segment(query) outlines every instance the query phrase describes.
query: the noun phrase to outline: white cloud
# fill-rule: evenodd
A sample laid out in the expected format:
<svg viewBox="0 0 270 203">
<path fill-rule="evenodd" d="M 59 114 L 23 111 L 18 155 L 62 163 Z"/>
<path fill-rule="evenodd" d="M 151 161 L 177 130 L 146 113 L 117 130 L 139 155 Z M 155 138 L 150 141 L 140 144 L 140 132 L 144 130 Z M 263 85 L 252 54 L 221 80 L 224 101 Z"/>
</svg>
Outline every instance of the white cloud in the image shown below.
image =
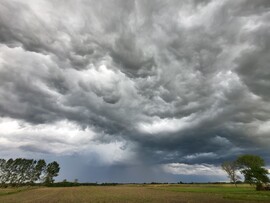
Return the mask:
<svg viewBox="0 0 270 203">
<path fill-rule="evenodd" d="M 191 160 L 192 160 L 199 159 L 197 160 L 204 158 L 211 158 L 209 159 L 213 158 L 217 158 L 217 154 L 216 154 L 212 152 L 208 152 L 204 153 L 197 153 L 185 156 L 184 159 Z"/>
<path fill-rule="evenodd" d="M 164 133 L 169 132 L 167 133 L 171 133 L 187 129 L 187 128 L 191 128 L 193 115 L 192 116 L 186 117 L 179 119 L 174 118 L 172 119 L 167 119 L 169 118 L 163 119 L 154 119 L 153 122 L 149 123 L 139 123 L 138 125 L 138 129 L 140 132 L 152 134 Z"/>
<path fill-rule="evenodd" d="M 58 155 L 66 155 L 79 154 L 98 157 L 98 163 L 101 164 L 110 165 L 118 163 L 129 163 L 129 159 L 134 156 L 124 141 L 117 141 L 106 143 L 95 142 L 95 140 L 98 135 L 94 130 L 88 127 L 83 130 L 78 124 L 65 120 L 59 121 L 52 124 L 47 123 L 43 124 L 33 125 L 29 123 L 8 118 L 0 118 L 0 144 L 3 150 L 8 151 L 19 150 L 22 154 L 30 152 L 39 153 L 46 153 Z M 126 149 L 122 149 L 124 145 Z"/>
<path fill-rule="evenodd" d="M 218 145 L 223 146 L 221 145 L 225 146 L 223 145 L 228 146 L 232 146 L 232 144 L 227 138 L 220 136 L 215 136 L 215 137 L 211 139 L 211 142 Z"/>
<path fill-rule="evenodd" d="M 164 171 L 168 173 L 174 174 L 191 175 L 214 176 L 219 176 L 223 177 L 226 175 L 224 171 L 219 167 L 209 164 L 193 164 L 175 163 L 171 163 L 169 164 L 165 164 L 162 166 Z"/>
</svg>

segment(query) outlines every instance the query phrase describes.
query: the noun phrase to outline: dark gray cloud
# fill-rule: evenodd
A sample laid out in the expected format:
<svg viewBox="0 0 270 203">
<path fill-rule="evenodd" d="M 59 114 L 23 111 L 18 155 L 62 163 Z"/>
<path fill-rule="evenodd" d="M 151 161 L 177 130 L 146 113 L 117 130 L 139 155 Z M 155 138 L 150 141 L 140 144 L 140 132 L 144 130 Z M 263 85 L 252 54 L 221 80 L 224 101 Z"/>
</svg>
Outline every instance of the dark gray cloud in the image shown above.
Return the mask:
<svg viewBox="0 0 270 203">
<path fill-rule="evenodd" d="M 3 150 L 2 156 L 35 153 L 46 157 L 78 155 L 83 160 L 90 160 L 88 165 L 105 166 L 113 171 L 122 170 L 129 176 L 134 167 L 151 169 L 156 166 L 163 177 L 174 178 L 179 172 L 178 168 L 189 168 L 189 164 L 196 164 L 200 174 L 200 166 L 212 171 L 222 160 L 231 159 L 242 153 L 254 153 L 262 155 L 269 162 L 270 107 L 269 103 L 270 75 L 269 67 L 270 51 L 270 4 L 268 0 L 214 1 L 137 1 L 133 0 L 95 1 L 26 1 L 13 0 L 0 2 L 0 144 Z M 137 175 L 133 180 L 141 180 Z M 169 177 L 165 173 L 175 174 Z M 116 180 L 118 176 L 113 176 L 112 180 Z M 130 181 L 124 178 L 120 181 Z"/>
</svg>

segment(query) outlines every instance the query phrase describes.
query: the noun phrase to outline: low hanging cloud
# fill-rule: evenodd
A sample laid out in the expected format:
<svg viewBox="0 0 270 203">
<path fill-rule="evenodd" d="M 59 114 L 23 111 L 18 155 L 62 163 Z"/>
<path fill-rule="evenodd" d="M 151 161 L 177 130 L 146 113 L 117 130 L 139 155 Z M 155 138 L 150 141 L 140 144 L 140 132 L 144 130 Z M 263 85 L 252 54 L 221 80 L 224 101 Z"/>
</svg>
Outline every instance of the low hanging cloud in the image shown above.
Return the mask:
<svg viewBox="0 0 270 203">
<path fill-rule="evenodd" d="M 164 164 L 163 169 L 167 172 L 174 174 L 195 175 L 202 175 L 213 176 L 213 174 L 216 176 L 226 176 L 226 173 L 219 167 L 207 164 L 192 164 L 192 165 L 180 163 L 170 163 L 172 164 L 165 165 Z"/>
<path fill-rule="evenodd" d="M 269 163 L 269 154 L 270 93 L 269 72 L 270 54 L 270 2 L 266 0 L 244 0 L 204 1 L 188 0 L 184 2 L 178 1 L 142 1 L 138 0 L 88 1 L 56 1 L 47 0 L 35 1 L 5 0 L 0 2 L 0 144 L 3 151 L 2 156 L 33 152 L 53 156 L 62 156 L 76 154 L 87 155 L 95 164 L 99 160 L 106 165 L 140 165 L 149 164 L 161 166 L 166 165 L 168 170 L 175 164 L 179 167 L 187 168 L 193 164 L 215 167 L 224 160 L 233 159 L 241 153 L 253 153 L 261 155 Z M 115 154 L 115 158 L 109 159 L 111 154 Z"/>
</svg>

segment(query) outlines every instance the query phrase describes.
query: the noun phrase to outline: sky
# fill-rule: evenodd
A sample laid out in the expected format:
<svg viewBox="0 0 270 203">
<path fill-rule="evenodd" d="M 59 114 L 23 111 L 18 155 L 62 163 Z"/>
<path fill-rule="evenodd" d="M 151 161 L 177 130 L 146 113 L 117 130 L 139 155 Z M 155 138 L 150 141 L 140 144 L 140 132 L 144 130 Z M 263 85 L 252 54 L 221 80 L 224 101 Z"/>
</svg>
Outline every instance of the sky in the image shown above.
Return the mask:
<svg viewBox="0 0 270 203">
<path fill-rule="evenodd" d="M 219 166 L 226 160 L 233 160 L 244 153 L 260 155 L 270 165 L 270 4 L 270 0 L 183 0 L 153 0 L 149 1 L 137 0 L 27 0 L 0 0 L 0 157 L 5 159 L 18 157 L 44 159 L 48 162 L 55 160 L 60 163 L 61 170 L 57 181 L 78 179 L 82 182 L 191 182 L 225 181 L 229 179 Z"/>
</svg>

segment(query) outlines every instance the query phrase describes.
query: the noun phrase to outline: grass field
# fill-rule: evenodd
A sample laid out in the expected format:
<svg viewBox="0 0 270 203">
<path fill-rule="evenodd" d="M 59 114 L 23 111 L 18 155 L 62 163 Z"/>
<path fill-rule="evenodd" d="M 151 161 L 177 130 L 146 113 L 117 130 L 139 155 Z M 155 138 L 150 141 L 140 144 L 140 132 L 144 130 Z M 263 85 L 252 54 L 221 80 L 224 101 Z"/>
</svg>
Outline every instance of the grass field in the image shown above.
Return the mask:
<svg viewBox="0 0 270 203">
<path fill-rule="evenodd" d="M 191 184 L 193 185 L 129 185 L 107 186 L 86 186 L 62 188 L 49 188 L 43 187 L 11 189 L 0 189 L 0 202 L 7 203 L 13 202 L 42 203 L 58 202 L 69 203 L 85 202 L 102 203 L 106 202 L 115 203 L 119 203 L 130 202 L 134 203 L 145 202 L 180 202 L 197 203 L 195 202 L 204 203 L 220 203 L 239 202 L 237 203 L 246 202 L 270 202 L 270 192 L 264 191 L 258 192 L 248 185 L 242 185 L 237 188 L 231 185 Z"/>
</svg>

